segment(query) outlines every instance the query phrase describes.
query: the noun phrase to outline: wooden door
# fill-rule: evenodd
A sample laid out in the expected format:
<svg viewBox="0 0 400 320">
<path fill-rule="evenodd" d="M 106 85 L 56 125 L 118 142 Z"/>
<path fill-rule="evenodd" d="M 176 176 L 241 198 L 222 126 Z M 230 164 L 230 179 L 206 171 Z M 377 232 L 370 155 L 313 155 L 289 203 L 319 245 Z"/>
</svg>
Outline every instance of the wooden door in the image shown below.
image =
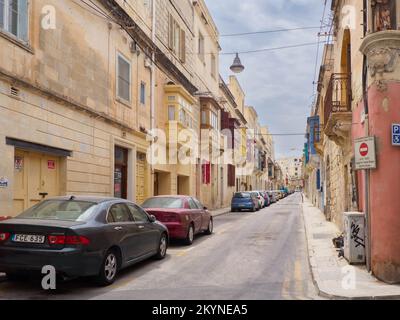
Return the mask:
<svg viewBox="0 0 400 320">
<path fill-rule="evenodd" d="M 145 200 L 145 190 L 146 160 L 146 155 L 141 153 L 137 153 L 136 174 L 136 201 L 138 204 L 142 204 Z"/>
<path fill-rule="evenodd" d="M 60 183 L 59 179 L 60 175 L 60 159 L 54 156 L 32 152 L 16 150 L 15 154 L 14 163 L 14 216 L 36 204 L 45 198 L 52 197 L 60 195 Z"/>
</svg>

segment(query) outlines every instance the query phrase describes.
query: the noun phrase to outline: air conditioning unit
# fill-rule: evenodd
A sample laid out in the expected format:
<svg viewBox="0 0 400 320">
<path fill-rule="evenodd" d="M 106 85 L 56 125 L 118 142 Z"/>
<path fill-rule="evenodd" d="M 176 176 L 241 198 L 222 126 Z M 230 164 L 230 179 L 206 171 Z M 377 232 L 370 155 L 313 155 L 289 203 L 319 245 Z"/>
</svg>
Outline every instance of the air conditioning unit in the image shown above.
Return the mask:
<svg viewBox="0 0 400 320">
<path fill-rule="evenodd" d="M 345 212 L 344 215 L 344 256 L 347 261 L 351 264 L 365 264 L 366 260 L 365 237 L 366 237 L 365 224 L 365 214 L 358 212 Z"/>
</svg>

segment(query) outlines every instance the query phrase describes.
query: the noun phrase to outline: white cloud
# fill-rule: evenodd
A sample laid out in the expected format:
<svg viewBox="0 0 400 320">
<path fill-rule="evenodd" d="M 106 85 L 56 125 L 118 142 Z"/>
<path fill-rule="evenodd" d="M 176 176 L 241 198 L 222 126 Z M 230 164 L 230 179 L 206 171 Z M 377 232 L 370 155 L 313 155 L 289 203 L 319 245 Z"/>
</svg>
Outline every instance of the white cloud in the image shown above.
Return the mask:
<svg viewBox="0 0 400 320">
<path fill-rule="evenodd" d="M 238 76 L 241 83 L 246 92 L 247 104 L 255 107 L 259 114 L 261 123 L 268 125 L 272 133 L 305 133 L 306 119 L 309 115 L 313 85 L 316 50 L 316 46 L 312 46 L 252 54 L 241 54 L 242 63 L 246 66 L 246 71 Z M 323 0 L 206 0 L 210 10 L 221 34 L 225 34 L 298 27 L 319 26 L 323 8 Z M 318 30 L 312 29 L 289 32 L 274 33 L 241 37 L 221 37 L 222 52 L 232 52 L 316 42 Z M 281 156 L 288 155 L 300 154 L 304 141 L 304 136 L 291 137 L 276 137 L 276 154 Z M 221 74 L 226 78 L 229 74 L 229 67 L 233 60 L 233 56 L 221 55 Z"/>
</svg>

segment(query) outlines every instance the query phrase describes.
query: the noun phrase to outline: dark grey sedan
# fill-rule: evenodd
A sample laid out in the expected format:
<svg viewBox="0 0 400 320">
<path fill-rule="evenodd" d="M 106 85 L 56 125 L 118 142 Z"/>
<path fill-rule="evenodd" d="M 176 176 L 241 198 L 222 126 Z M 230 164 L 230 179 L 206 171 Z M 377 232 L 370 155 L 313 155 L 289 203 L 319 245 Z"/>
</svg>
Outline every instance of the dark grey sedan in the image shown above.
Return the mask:
<svg viewBox="0 0 400 320">
<path fill-rule="evenodd" d="M 151 257 L 162 259 L 166 256 L 168 245 L 169 237 L 167 228 L 134 203 L 120 199 L 72 196 L 49 199 L 40 203 L 13 219 L 0 222 L 0 272 L 4 272 L 11 278 L 23 273 L 42 270 L 43 266 L 50 265 L 54 267 L 59 275 L 68 278 L 87 276 L 95 276 L 99 283 L 103 285 L 108 285 L 113 283 L 119 270 Z"/>
</svg>

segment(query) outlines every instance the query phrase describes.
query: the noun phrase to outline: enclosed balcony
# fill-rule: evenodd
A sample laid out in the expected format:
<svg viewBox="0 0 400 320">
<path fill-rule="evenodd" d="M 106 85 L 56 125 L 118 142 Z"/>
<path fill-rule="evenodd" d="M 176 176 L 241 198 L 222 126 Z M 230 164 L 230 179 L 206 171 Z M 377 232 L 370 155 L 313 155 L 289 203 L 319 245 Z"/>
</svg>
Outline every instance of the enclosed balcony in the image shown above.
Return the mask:
<svg viewBox="0 0 400 320">
<path fill-rule="evenodd" d="M 352 112 L 351 108 L 352 96 L 350 76 L 348 74 L 336 73 L 331 77 L 327 91 L 324 107 L 324 125 L 325 123 L 324 131 L 328 138 L 340 145 L 344 143 L 348 139 L 351 128 L 352 120 Z"/>
</svg>

